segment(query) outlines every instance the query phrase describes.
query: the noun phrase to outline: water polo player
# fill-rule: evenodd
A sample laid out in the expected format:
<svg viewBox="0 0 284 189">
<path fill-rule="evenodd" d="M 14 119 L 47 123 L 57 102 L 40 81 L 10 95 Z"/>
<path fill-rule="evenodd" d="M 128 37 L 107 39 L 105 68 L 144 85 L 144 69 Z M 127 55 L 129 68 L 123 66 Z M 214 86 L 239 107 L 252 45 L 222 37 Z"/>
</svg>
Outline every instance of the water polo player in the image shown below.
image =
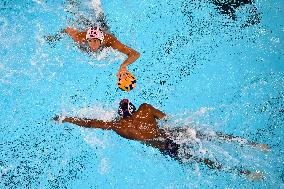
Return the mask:
<svg viewBox="0 0 284 189">
<path fill-rule="evenodd" d="M 94 119 L 90 119 L 73 117 L 64 117 L 56 116 L 53 118 L 55 121 L 66 122 L 89 128 L 97 128 L 107 130 L 112 130 L 124 138 L 132 140 L 136 140 L 158 149 L 161 153 L 170 157 L 182 163 L 184 162 L 184 159 L 190 159 L 197 162 L 203 163 L 211 169 L 223 170 L 230 172 L 234 172 L 240 175 L 245 175 L 252 179 L 259 179 L 264 178 L 262 174 L 257 172 L 253 172 L 243 169 L 240 167 L 235 167 L 228 169 L 221 164 L 213 161 L 208 158 L 199 157 L 190 153 L 185 150 L 183 145 L 178 142 L 175 138 L 177 132 L 182 134 L 188 132 L 188 129 L 196 130 L 192 128 L 181 129 L 177 128 L 167 129 L 158 127 L 157 120 L 166 118 L 165 114 L 159 110 L 148 104 L 144 103 L 136 110 L 136 107 L 127 99 L 123 99 L 119 104 L 118 113 L 121 118 L 111 121 L 103 121 Z M 228 141 L 232 142 L 241 140 L 241 145 L 246 144 L 256 148 L 259 148 L 264 151 L 268 151 L 268 146 L 264 144 L 258 144 L 239 137 L 224 134 L 216 132 L 216 139 Z M 196 138 L 207 140 L 211 140 L 209 136 L 199 131 L 195 131 L 196 135 Z"/>
<path fill-rule="evenodd" d="M 94 52 L 98 51 L 98 49 L 106 47 L 112 47 L 112 48 L 121 52 L 128 56 L 127 58 L 121 65 L 118 73 L 122 73 L 127 71 L 127 66 L 137 60 L 140 56 L 139 52 L 138 52 L 122 43 L 115 37 L 106 30 L 98 26 L 94 26 L 96 27 L 91 27 L 89 28 L 85 31 L 80 31 L 76 29 L 69 27 L 68 27 L 64 30 L 73 40 L 81 45 L 88 45 L 90 49 Z"/>
</svg>

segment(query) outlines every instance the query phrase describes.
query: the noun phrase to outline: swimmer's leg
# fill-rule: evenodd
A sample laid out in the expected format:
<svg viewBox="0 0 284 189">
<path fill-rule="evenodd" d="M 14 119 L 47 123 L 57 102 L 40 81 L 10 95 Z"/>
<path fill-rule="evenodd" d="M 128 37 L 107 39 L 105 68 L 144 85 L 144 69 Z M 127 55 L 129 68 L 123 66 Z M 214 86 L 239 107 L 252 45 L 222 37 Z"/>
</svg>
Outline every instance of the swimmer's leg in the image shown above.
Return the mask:
<svg viewBox="0 0 284 189">
<path fill-rule="evenodd" d="M 71 10 L 67 11 L 73 14 L 76 17 L 75 22 L 75 23 L 79 23 L 85 28 L 87 28 L 93 26 L 99 26 L 103 31 L 108 32 L 109 32 L 109 27 L 106 20 L 103 10 L 102 5 L 100 0 L 95 0 L 97 1 L 91 1 L 91 6 L 94 12 L 89 15 L 88 17 L 78 13 Z M 75 9 L 75 10 L 79 10 L 80 8 L 80 3 L 76 1 L 72 0 L 73 1 L 68 0 L 69 4 L 76 8 Z M 96 19 L 93 19 L 94 18 Z"/>
<path fill-rule="evenodd" d="M 208 168 L 213 169 L 221 170 L 222 168 L 222 164 L 221 164 L 217 162 L 215 162 L 207 158 L 201 158 L 194 156 L 189 157 L 199 163 L 204 163 Z"/>
<path fill-rule="evenodd" d="M 190 157 L 196 161 L 196 162 L 203 163 L 209 168 L 211 169 L 215 169 L 221 171 L 223 170 L 224 171 L 231 173 L 235 173 L 241 176 L 245 176 L 249 179 L 256 180 L 261 180 L 265 178 L 264 174 L 260 172 L 252 172 L 248 170 L 240 168 L 234 167 L 236 168 L 232 168 L 228 170 L 227 170 L 223 168 L 222 164 L 213 161 L 207 158 L 201 158 L 192 156 Z"/>
<path fill-rule="evenodd" d="M 97 15 L 95 20 L 91 20 L 86 17 L 82 15 L 79 16 L 79 18 L 77 18 L 75 22 L 78 23 L 79 23 L 84 27 L 82 28 L 87 28 L 93 26 L 98 26 L 103 30 L 101 31 L 108 32 L 109 32 L 109 27 L 108 27 L 106 19 L 103 12 L 99 12 Z"/>
<path fill-rule="evenodd" d="M 80 32 L 79 30 L 72 28 L 68 27 L 63 31 L 66 32 L 74 41 L 79 43 L 84 42 L 85 39 L 84 32 Z"/>
<path fill-rule="evenodd" d="M 246 178 L 253 180 L 261 180 L 265 179 L 265 175 L 262 173 L 258 171 L 254 172 L 251 172 L 251 171 L 239 168 L 233 168 L 229 170 L 226 171 L 231 172 L 236 172 L 237 170 L 237 174 L 241 176 L 246 176 Z"/>
<path fill-rule="evenodd" d="M 109 28 L 103 11 L 102 5 L 100 0 L 95 0 L 97 1 L 92 1 L 92 6 L 95 12 L 96 21 L 95 25 L 99 25 L 102 30 L 106 32 L 110 31 L 109 30 Z"/>
<path fill-rule="evenodd" d="M 269 149 L 268 145 L 264 144 L 260 144 L 253 142 L 249 141 L 246 139 L 236 136 L 228 134 L 226 134 L 219 132 L 215 132 L 211 134 L 201 133 L 203 132 L 197 131 L 197 135 L 196 133 L 197 138 L 203 139 L 207 140 L 218 139 L 230 142 L 237 142 L 242 145 L 248 145 L 255 148 L 258 148 L 264 152 L 268 152 L 269 150 Z"/>
<path fill-rule="evenodd" d="M 237 142 L 241 144 L 242 145 L 248 145 L 255 148 L 259 148 L 261 150 L 265 152 L 268 152 L 270 150 L 268 146 L 269 145 L 263 144 L 259 144 L 255 142 L 249 141 L 246 139 L 236 136 L 232 135 L 224 134 L 220 132 L 216 132 L 216 134 L 218 138 L 219 139 L 231 142 Z"/>
</svg>

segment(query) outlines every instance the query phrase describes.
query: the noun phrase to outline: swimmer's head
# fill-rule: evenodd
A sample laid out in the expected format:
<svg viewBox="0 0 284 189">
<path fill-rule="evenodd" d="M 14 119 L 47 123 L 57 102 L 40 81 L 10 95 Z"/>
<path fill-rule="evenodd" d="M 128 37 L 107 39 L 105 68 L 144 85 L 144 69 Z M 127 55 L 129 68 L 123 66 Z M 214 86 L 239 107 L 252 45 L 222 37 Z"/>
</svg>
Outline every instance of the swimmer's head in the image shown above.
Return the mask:
<svg viewBox="0 0 284 189">
<path fill-rule="evenodd" d="M 135 111 L 136 111 L 136 107 L 127 99 L 124 99 L 120 101 L 118 110 L 118 114 L 122 117 L 124 118 L 132 116 Z"/>
<path fill-rule="evenodd" d="M 93 51 L 97 51 L 104 39 L 104 35 L 102 31 L 99 27 L 90 27 L 87 31 L 86 38 L 87 42 L 88 42 L 90 47 Z"/>
<path fill-rule="evenodd" d="M 87 42 L 88 40 L 89 47 L 90 47 L 93 52 L 94 50 L 94 52 L 98 50 L 100 46 L 100 41 L 97 39 L 88 39 Z"/>
</svg>

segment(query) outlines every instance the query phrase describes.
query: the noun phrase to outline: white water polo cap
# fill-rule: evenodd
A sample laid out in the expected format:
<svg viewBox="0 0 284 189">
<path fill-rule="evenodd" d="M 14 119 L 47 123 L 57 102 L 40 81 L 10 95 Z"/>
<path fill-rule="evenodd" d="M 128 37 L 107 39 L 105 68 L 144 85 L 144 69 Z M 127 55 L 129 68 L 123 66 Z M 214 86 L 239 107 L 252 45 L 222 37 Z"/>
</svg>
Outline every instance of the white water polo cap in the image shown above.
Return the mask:
<svg viewBox="0 0 284 189">
<path fill-rule="evenodd" d="M 104 39 L 104 34 L 102 30 L 100 29 L 102 28 L 96 27 L 91 27 L 87 30 L 86 39 L 99 39 L 100 41 L 100 43 L 102 43 Z"/>
</svg>

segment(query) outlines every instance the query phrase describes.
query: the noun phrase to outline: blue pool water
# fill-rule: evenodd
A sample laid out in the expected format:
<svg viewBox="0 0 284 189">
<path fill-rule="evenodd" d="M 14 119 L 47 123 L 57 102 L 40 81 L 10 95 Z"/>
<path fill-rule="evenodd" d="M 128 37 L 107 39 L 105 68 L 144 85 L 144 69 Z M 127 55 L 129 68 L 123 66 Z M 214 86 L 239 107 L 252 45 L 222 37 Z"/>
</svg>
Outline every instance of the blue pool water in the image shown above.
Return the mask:
<svg viewBox="0 0 284 189">
<path fill-rule="evenodd" d="M 100 8 L 98 0 L 68 0 L 64 1 L 44 0 L 21 1 L 17 0 L 1 0 L 0 5 L 0 104 L 1 110 L 0 137 L 0 188 L 69 188 L 73 189 L 112 188 L 179 188 L 284 188 L 283 144 L 284 108 L 284 53 L 283 49 L 284 31 L 284 2 L 280 0 L 271 1 L 263 0 L 254 1 L 188 0 L 166 1 L 143 0 L 139 1 L 121 0 L 102 0 Z M 204 165 L 193 162 L 183 165 L 162 155 L 155 149 L 143 145 L 138 142 L 124 139 L 112 132 L 92 129 L 83 129 L 70 124 L 58 124 L 50 120 L 56 114 L 111 120 L 116 116 L 117 103 L 123 98 L 128 98 L 137 106 L 145 101 L 169 114 L 169 127 L 191 127 L 212 132 L 217 131 L 234 135 L 269 145 L 272 151 L 267 153 L 234 143 L 222 143 L 218 141 L 200 141 L 194 153 L 203 153 L 227 167 L 242 166 L 253 171 L 262 171 L 267 179 L 261 181 L 253 181 L 232 173 L 210 170 Z M 83 30 L 83 17 L 93 21 L 101 7 L 104 12 L 111 32 L 124 43 L 140 52 L 142 57 L 128 68 L 138 77 L 137 87 L 129 93 L 117 90 L 115 74 L 124 57 L 120 54 L 109 50 L 93 55 L 89 55 L 80 51 L 68 36 L 64 36 L 61 40 L 48 43 L 43 36 L 54 34 L 69 25 Z M 181 139 L 194 143 L 186 135 Z"/>
</svg>

